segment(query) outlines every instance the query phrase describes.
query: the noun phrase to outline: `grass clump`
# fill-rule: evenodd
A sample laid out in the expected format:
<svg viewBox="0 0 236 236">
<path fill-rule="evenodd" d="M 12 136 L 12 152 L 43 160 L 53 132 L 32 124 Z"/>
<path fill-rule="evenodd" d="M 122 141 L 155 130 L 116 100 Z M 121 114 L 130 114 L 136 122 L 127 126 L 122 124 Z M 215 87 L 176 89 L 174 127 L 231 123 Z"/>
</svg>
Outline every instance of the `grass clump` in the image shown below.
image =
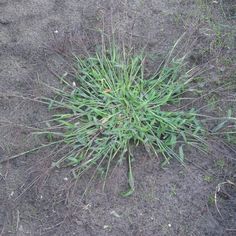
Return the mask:
<svg viewBox="0 0 236 236">
<path fill-rule="evenodd" d="M 85 58 L 76 56 L 76 74 L 71 81 L 63 79 L 65 89 L 55 89 L 57 95 L 55 99 L 50 100 L 50 106 L 57 111 L 53 120 L 61 127 L 56 131 L 51 131 L 47 134 L 60 136 L 65 145 L 70 147 L 70 153 L 57 163 L 64 163 L 74 166 L 75 174 L 79 176 L 92 167 L 98 169 L 103 168 L 106 177 L 111 167 L 126 159 L 128 164 L 128 176 L 129 190 L 122 195 L 126 196 L 134 192 L 134 181 L 132 169 L 132 147 L 140 144 L 144 146 L 150 155 L 162 157 L 167 161 L 173 157 L 183 162 L 183 144 L 197 146 L 201 140 L 200 135 L 202 129 L 197 119 L 197 115 L 194 110 L 184 111 L 173 110 L 173 105 L 179 102 L 182 96 L 188 89 L 188 85 L 191 80 L 182 70 L 183 59 L 175 60 L 168 64 L 164 64 L 154 75 L 147 75 L 145 68 L 145 55 L 135 55 L 113 46 L 107 50 L 98 51 L 92 56 Z M 175 148 L 179 142 L 177 154 Z"/>
</svg>

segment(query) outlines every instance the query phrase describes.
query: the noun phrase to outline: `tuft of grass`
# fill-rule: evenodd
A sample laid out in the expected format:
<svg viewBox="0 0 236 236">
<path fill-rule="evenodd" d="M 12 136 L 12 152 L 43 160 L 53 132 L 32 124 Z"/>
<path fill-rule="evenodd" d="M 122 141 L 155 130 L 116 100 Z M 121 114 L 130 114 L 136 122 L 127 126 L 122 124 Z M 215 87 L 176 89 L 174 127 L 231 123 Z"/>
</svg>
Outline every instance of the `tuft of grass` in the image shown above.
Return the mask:
<svg viewBox="0 0 236 236">
<path fill-rule="evenodd" d="M 209 183 L 213 181 L 213 177 L 208 175 L 205 175 L 203 179 L 205 179 L 203 180 Z"/>
<path fill-rule="evenodd" d="M 201 136 L 203 129 L 194 110 L 181 111 L 173 109 L 180 101 L 184 93 L 188 91 L 191 78 L 184 71 L 184 58 L 176 59 L 164 64 L 152 75 L 145 70 L 145 58 L 144 54 L 136 55 L 130 51 L 112 45 L 108 49 L 98 50 L 94 55 L 87 57 L 75 57 L 75 63 L 76 75 L 69 79 L 61 78 L 63 89 L 54 89 L 56 94 L 55 98 L 47 100 L 50 108 L 54 110 L 53 123 L 57 124 L 58 129 L 44 132 L 51 137 L 59 137 L 66 146 L 71 150 L 67 156 L 59 160 L 55 165 L 73 166 L 73 172 L 77 178 L 94 166 L 96 171 L 102 171 L 105 180 L 111 167 L 127 160 L 128 170 L 128 178 L 129 190 L 121 194 L 128 197 L 135 189 L 132 167 L 135 158 L 132 153 L 133 148 L 138 145 L 143 145 L 150 156 L 155 156 L 167 162 L 173 157 L 184 163 L 184 145 L 191 145 L 198 148 L 204 142 Z"/>
<path fill-rule="evenodd" d="M 221 159 L 216 161 L 216 166 L 220 169 L 222 170 L 222 168 L 223 170 L 226 164 L 224 159 Z"/>
<path fill-rule="evenodd" d="M 210 194 L 208 198 L 208 203 L 211 207 L 212 206 L 216 203 L 215 202 L 214 194 Z"/>
</svg>

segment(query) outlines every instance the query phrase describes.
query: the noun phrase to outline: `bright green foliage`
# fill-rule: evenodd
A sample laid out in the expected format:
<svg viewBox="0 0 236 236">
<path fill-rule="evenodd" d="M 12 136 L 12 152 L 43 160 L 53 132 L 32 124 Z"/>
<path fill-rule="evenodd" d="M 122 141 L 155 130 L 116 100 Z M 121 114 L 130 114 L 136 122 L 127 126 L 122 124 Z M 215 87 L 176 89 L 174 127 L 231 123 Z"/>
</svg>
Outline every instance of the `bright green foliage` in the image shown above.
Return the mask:
<svg viewBox="0 0 236 236">
<path fill-rule="evenodd" d="M 187 91 L 189 79 L 182 71 L 183 60 L 172 61 L 169 65 L 165 64 L 153 76 L 146 76 L 145 67 L 145 58 L 142 54 L 137 56 L 119 50 L 115 47 L 111 47 L 107 52 L 98 52 L 93 56 L 86 58 L 76 57 L 76 64 L 77 75 L 70 81 L 62 79 L 65 85 L 63 90 L 56 89 L 57 97 L 50 101 L 50 107 L 56 109 L 54 120 L 62 129 L 56 132 L 49 133 L 60 136 L 65 144 L 71 148 L 71 152 L 62 160 L 69 165 L 77 166 L 76 173 L 79 176 L 91 167 L 104 168 L 106 177 L 111 166 L 118 163 L 124 159 L 128 161 L 129 172 L 128 176 L 130 191 L 123 194 L 127 196 L 134 191 L 134 180 L 132 172 L 132 147 L 140 144 L 144 146 L 150 155 L 162 158 L 167 161 L 173 157 L 183 162 L 184 157 L 183 144 L 189 144 L 195 146 L 202 142 L 199 135 L 202 131 L 194 110 L 188 111 L 172 111 L 174 107 L 180 100 L 180 95 Z M 178 142 L 179 150 L 177 155 L 174 149 Z"/>
</svg>

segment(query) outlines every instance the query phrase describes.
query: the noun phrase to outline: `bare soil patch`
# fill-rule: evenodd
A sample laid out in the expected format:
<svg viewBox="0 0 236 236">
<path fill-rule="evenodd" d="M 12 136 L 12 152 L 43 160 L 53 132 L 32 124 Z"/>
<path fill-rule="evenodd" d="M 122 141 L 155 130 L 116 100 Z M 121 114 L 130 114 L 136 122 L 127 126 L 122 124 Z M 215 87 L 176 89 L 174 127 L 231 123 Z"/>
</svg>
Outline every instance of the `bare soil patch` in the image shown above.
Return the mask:
<svg viewBox="0 0 236 236">
<path fill-rule="evenodd" d="M 176 235 L 220 235 L 236 235 L 236 186 L 227 183 L 223 185 L 217 196 L 218 207 L 221 214 L 217 211 L 214 200 L 214 194 L 219 183 L 229 181 L 236 182 L 235 161 L 235 146 L 218 141 L 212 141 L 210 157 L 193 150 L 187 150 L 187 168 L 183 168 L 176 160 L 162 169 L 159 160 L 151 160 L 140 147 L 136 151 L 136 160 L 134 164 L 134 174 L 137 184 L 136 192 L 130 198 L 123 198 L 118 194 L 125 184 L 126 172 L 118 168 L 108 182 L 105 194 L 101 190 L 101 180 L 96 180 L 91 189 L 81 201 L 81 195 L 87 182 L 86 176 L 80 180 L 76 186 L 71 189 L 71 181 L 66 175 L 66 170 L 56 170 L 48 172 L 52 159 L 49 155 L 56 152 L 56 147 L 24 155 L 11 161 L 0 164 L 0 236 L 17 235 L 21 236 L 32 235 L 115 235 L 153 236 Z M 84 44 L 94 47 L 95 40 L 89 35 L 84 35 L 87 29 L 101 27 L 102 15 L 108 20 L 112 11 L 114 21 L 126 32 L 132 30 L 135 45 L 147 45 L 147 50 L 152 56 L 150 68 L 161 61 L 182 33 L 199 23 L 199 29 L 196 34 L 197 43 L 189 59 L 195 66 L 212 60 L 212 69 L 205 76 L 210 80 L 217 78 L 221 80 L 235 79 L 235 37 L 233 29 L 235 23 L 235 1 L 225 1 L 224 5 L 219 1 L 208 1 L 212 16 L 206 14 L 203 1 L 157 0 L 127 1 L 63 0 L 1 0 L 0 5 L 0 151 L 0 160 L 29 149 L 40 144 L 42 140 L 32 135 L 31 129 L 22 126 L 41 127 L 41 122 L 50 118 L 47 107 L 21 97 L 38 96 L 47 93 L 37 82 L 38 78 L 50 84 L 55 83 L 54 76 L 48 68 L 52 68 L 61 74 L 66 66 L 66 62 L 61 55 L 70 51 L 74 41 L 85 39 Z M 216 25 L 221 25 L 220 30 L 207 23 L 207 17 L 212 17 Z M 120 20 L 125 8 L 126 17 Z M 77 42 L 75 50 L 80 51 L 80 46 Z M 68 190 L 71 194 L 68 199 Z"/>
</svg>

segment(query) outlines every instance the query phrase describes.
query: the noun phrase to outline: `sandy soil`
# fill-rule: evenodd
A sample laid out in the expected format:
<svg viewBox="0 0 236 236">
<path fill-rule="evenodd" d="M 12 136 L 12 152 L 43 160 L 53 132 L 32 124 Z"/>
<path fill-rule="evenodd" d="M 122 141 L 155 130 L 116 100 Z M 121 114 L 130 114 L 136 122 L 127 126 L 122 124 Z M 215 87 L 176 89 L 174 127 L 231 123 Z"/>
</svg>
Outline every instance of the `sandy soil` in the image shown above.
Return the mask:
<svg viewBox="0 0 236 236">
<path fill-rule="evenodd" d="M 126 173 L 121 168 L 109 179 L 105 193 L 101 192 L 101 184 L 99 179 L 81 201 L 81 197 L 87 178 L 82 178 L 75 188 L 71 189 L 71 183 L 66 174 L 66 170 L 47 171 L 52 161 L 48 156 L 56 150 L 51 148 L 24 155 L 11 161 L 0 164 L 0 235 L 6 236 L 11 235 L 62 235 L 110 235 L 114 236 L 127 235 L 139 236 L 190 235 L 198 236 L 207 235 L 236 235 L 236 189 L 228 184 L 223 186 L 224 191 L 219 198 L 219 207 L 222 217 L 218 213 L 213 200 L 215 190 L 218 184 L 229 179 L 235 181 L 235 152 L 220 142 L 213 142 L 210 156 L 205 156 L 193 150 L 188 150 L 188 167 L 184 168 L 174 161 L 163 169 L 158 160 L 150 160 L 141 149 L 137 149 L 134 173 L 137 184 L 136 192 L 129 199 L 119 196 L 120 189 L 124 188 Z M 216 34 L 205 21 L 205 15 L 196 1 L 131 0 L 126 5 L 125 1 L 89 0 L 0 0 L 0 146 L 0 160 L 21 152 L 38 145 L 42 140 L 34 136 L 26 126 L 40 127 L 40 122 L 51 117 L 46 107 L 23 97 L 38 96 L 47 93 L 37 80 L 54 83 L 54 76 L 47 67 L 52 67 L 60 74 L 66 66 L 64 58 L 58 55 L 68 52 L 71 48 L 68 43 L 84 37 L 84 33 L 89 29 L 98 29 L 101 25 L 102 16 L 105 16 L 107 26 L 112 13 L 114 21 L 125 32 L 133 32 L 135 45 L 147 45 L 147 50 L 152 56 L 152 66 L 162 59 L 182 33 L 200 22 L 196 37 L 198 42 L 193 51 L 190 60 L 195 64 L 200 64 L 214 58 L 227 58 L 231 59 L 235 44 L 230 41 L 227 47 L 220 45 L 213 51 L 209 49 L 215 41 Z M 216 1 L 208 1 L 214 17 L 220 20 L 226 15 L 225 23 L 232 25 L 236 22 L 231 18 L 235 13 L 232 0 L 222 6 Z M 213 63 L 213 70 L 206 76 L 213 80 L 216 76 L 226 79 L 232 76 L 232 64 L 228 63 L 220 74 Z M 85 44 L 93 44 L 97 41 L 87 34 Z M 78 42 L 75 50 L 81 49 Z M 68 197 L 68 191 L 73 193 Z"/>
</svg>

